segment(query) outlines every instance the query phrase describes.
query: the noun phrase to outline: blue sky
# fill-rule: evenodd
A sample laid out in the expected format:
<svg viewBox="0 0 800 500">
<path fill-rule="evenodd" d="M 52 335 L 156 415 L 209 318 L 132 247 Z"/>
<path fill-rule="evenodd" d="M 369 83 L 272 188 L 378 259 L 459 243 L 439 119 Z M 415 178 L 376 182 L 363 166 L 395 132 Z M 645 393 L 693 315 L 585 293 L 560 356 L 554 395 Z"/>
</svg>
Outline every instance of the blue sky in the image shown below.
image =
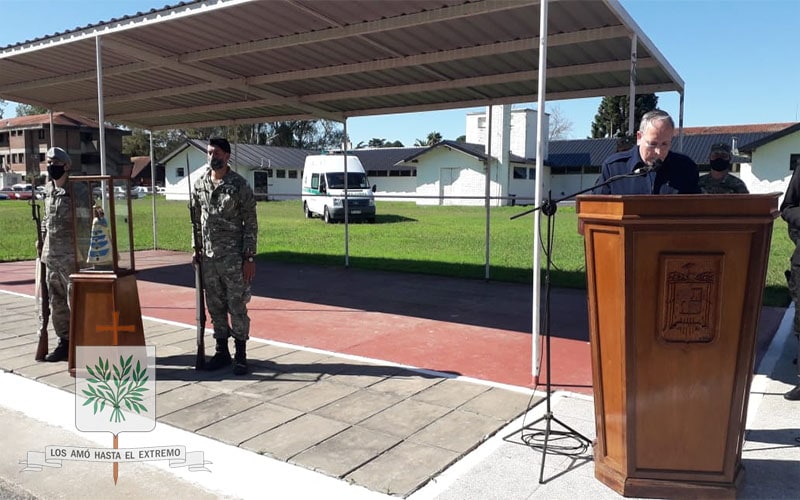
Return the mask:
<svg viewBox="0 0 800 500">
<path fill-rule="evenodd" d="M 800 19 L 800 0 L 622 0 L 621 4 L 685 81 L 684 126 L 730 125 L 800 121 L 800 51 L 798 47 L 797 24 Z M 0 46 L 6 45 L 174 3 L 166 0 L 1 0 L 3 27 L 0 31 Z M 470 108 L 426 113 L 413 113 L 348 119 L 348 132 L 354 144 L 380 138 L 390 141 L 399 140 L 408 147 L 434 130 L 449 140 L 465 134 L 465 114 L 482 108 Z M 587 138 L 600 98 L 547 102 L 546 109 L 557 106 L 563 116 L 572 122 L 571 138 Z M 658 105 L 678 119 L 679 101 L 677 93 L 661 93 Z M 15 104 L 5 107 L 4 117 L 14 116 Z M 535 103 L 523 103 L 516 107 L 535 107 Z"/>
</svg>

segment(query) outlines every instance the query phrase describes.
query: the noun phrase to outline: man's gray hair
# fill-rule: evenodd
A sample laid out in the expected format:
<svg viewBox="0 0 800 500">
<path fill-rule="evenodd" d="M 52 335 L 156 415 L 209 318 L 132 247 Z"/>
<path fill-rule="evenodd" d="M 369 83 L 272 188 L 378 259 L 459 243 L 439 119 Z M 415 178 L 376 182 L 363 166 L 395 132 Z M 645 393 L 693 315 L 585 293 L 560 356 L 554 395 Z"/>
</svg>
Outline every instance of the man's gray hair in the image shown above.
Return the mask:
<svg viewBox="0 0 800 500">
<path fill-rule="evenodd" d="M 639 132 L 644 132 L 647 128 L 655 122 L 663 121 L 667 121 L 671 128 L 674 129 L 675 127 L 674 121 L 668 113 L 662 110 L 658 109 L 653 109 L 643 115 L 640 124 Z"/>
</svg>

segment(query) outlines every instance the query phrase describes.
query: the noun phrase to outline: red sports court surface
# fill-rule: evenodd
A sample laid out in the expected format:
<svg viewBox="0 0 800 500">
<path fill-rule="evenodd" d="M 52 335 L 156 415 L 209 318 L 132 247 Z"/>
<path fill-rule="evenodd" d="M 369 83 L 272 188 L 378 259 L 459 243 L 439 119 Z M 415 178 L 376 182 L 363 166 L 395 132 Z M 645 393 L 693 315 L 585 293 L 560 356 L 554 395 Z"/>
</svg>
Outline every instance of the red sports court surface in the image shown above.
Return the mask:
<svg viewBox="0 0 800 500">
<path fill-rule="evenodd" d="M 531 287 L 524 285 L 361 270 L 352 268 L 309 266 L 258 261 L 252 299 L 249 305 L 252 337 L 354 355 L 484 380 L 524 387 L 534 387 L 532 374 Z M 142 315 L 193 325 L 195 321 L 194 279 L 189 254 L 169 251 L 144 251 L 136 253 L 137 279 Z M 591 360 L 588 339 L 586 297 L 584 291 L 556 289 L 551 294 L 551 334 L 552 384 L 555 388 L 591 394 Z M 0 262 L 0 289 L 33 295 L 34 262 Z M 760 324 L 759 355 L 764 352 L 782 317 L 783 309 L 764 308 Z M 539 387 L 545 383 L 546 365 L 540 370 Z M 214 343 L 208 335 L 206 342 L 209 356 Z"/>
</svg>

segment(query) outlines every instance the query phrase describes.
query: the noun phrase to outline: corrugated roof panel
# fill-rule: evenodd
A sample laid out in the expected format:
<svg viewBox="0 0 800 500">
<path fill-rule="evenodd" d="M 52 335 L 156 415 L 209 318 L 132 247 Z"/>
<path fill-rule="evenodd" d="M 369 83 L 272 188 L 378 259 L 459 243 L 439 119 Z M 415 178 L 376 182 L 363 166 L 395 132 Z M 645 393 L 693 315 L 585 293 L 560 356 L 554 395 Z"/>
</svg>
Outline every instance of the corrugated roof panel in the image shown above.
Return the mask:
<svg viewBox="0 0 800 500">
<path fill-rule="evenodd" d="M 85 110 L 97 106 L 86 103 L 96 97 L 94 36 L 102 34 L 106 119 L 146 127 L 188 126 L 196 119 L 224 124 L 244 121 L 273 121 L 282 117 L 342 119 L 346 116 L 464 107 L 497 102 L 526 102 L 535 98 L 536 80 L 539 1 L 534 0 L 494 1 L 487 0 L 375 2 L 370 0 L 268 2 L 219 0 L 214 2 L 192 2 L 78 29 L 74 31 L 0 49 L 0 98 L 49 106 L 59 110 Z M 548 47 L 548 59 L 554 73 L 548 76 L 548 99 L 596 96 L 627 89 L 630 43 L 627 34 L 640 31 L 615 2 L 580 0 L 550 3 L 548 32 L 562 36 Z M 683 83 L 662 56 L 649 69 L 642 68 L 640 80 L 664 90 L 682 89 Z M 640 59 L 658 51 L 642 35 L 639 50 Z M 223 24 L 234 29 L 214 30 L 208 27 Z"/>
</svg>

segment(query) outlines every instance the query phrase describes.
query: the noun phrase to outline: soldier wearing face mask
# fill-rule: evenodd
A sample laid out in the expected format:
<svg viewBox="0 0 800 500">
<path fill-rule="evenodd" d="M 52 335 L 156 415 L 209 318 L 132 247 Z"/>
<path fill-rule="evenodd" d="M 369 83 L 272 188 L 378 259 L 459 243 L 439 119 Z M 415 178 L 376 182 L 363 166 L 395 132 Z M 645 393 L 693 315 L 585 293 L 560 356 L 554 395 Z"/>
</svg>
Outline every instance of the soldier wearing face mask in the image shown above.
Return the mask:
<svg viewBox="0 0 800 500">
<path fill-rule="evenodd" d="M 58 338 L 58 343 L 54 350 L 46 356 L 45 360 L 51 362 L 64 361 L 68 359 L 70 312 L 68 301 L 70 285 L 69 276 L 75 272 L 74 233 L 72 222 L 72 213 L 73 207 L 67 182 L 71 168 L 71 157 L 63 148 L 53 147 L 46 152 L 48 179 L 45 189 L 44 218 L 42 225 L 43 246 L 41 256 L 43 262 L 46 266 L 46 281 L 50 304 L 52 325 Z"/>
<path fill-rule="evenodd" d="M 206 296 L 206 305 L 213 324 L 215 342 L 215 355 L 205 364 L 206 370 L 216 370 L 230 366 L 235 376 L 249 373 L 246 358 L 246 343 L 249 337 L 250 321 L 247 310 L 247 304 L 250 299 L 250 284 L 255 275 L 255 260 L 257 237 L 256 201 L 252 190 L 243 177 L 228 166 L 231 150 L 229 142 L 223 138 L 212 138 L 209 142 L 207 149 L 209 167 L 194 184 L 192 206 L 195 211 L 195 220 L 200 220 L 203 243 L 202 255 L 194 255 L 195 260 L 202 260 L 202 270 Z M 235 355 L 231 357 L 229 346 L 229 337 L 234 339 Z"/>
<path fill-rule="evenodd" d="M 710 173 L 700 177 L 698 183 L 702 193 L 711 194 L 720 194 L 749 193 L 748 189 L 743 181 L 730 173 L 731 163 L 731 146 L 725 143 L 719 143 L 712 146 L 709 157 Z"/>
</svg>

